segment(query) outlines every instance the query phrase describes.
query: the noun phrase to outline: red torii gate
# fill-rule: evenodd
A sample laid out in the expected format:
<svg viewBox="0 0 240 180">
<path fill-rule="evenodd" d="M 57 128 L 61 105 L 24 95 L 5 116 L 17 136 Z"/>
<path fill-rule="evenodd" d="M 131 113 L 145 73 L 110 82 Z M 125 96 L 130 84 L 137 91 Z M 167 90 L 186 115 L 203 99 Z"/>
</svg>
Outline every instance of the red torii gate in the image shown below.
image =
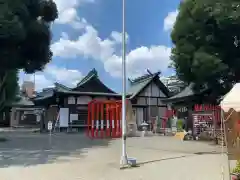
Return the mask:
<svg viewBox="0 0 240 180">
<path fill-rule="evenodd" d="M 122 135 L 121 120 L 122 120 L 121 116 L 122 108 L 122 101 L 109 100 L 105 101 L 92 100 L 92 101 L 88 103 L 88 117 L 86 135 L 91 138 L 104 138 L 108 137 L 113 138 L 120 138 Z"/>
</svg>

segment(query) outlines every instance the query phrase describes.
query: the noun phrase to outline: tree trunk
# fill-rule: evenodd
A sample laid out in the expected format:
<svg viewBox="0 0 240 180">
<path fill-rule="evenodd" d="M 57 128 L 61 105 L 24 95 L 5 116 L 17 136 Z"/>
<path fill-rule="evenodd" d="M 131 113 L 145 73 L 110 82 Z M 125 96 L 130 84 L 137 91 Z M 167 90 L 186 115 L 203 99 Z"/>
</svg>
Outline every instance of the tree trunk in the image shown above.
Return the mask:
<svg viewBox="0 0 240 180">
<path fill-rule="evenodd" d="M 7 72 L 4 72 L 0 74 L 0 112 L 2 111 L 5 106 L 6 100 L 6 91 L 5 87 L 8 74 Z"/>
</svg>

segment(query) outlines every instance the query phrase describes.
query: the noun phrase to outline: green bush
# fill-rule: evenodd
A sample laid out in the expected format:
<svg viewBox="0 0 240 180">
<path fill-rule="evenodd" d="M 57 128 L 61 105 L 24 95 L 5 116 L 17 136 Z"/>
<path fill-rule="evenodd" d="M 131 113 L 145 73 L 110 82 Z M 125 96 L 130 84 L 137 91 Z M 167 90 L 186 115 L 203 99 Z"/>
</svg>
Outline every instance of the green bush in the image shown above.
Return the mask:
<svg viewBox="0 0 240 180">
<path fill-rule="evenodd" d="M 231 171 L 234 173 L 240 173 L 240 160 L 237 160 L 236 167 Z"/>
<path fill-rule="evenodd" d="M 181 119 L 177 120 L 177 121 L 176 125 L 178 130 L 182 131 L 184 129 L 182 128 L 184 121 Z"/>
</svg>

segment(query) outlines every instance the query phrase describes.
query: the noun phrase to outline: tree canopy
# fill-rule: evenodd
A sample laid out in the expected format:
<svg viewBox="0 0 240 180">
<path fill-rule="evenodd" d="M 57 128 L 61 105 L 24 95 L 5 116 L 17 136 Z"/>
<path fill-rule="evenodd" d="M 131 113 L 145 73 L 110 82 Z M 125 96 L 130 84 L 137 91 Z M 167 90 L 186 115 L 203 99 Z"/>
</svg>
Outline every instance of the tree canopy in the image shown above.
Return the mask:
<svg viewBox="0 0 240 180">
<path fill-rule="evenodd" d="M 47 63 L 51 61 L 52 53 L 50 49 L 51 37 L 50 24 L 57 18 L 58 14 L 56 4 L 51 0 L 0 0 L 0 70 L 0 93 L 1 101 L 11 97 L 13 93 L 17 91 L 18 87 L 17 83 L 19 70 L 23 70 L 27 73 L 32 73 L 36 71 L 41 71 Z M 2 105 L 0 100 L 0 110 Z"/>
<path fill-rule="evenodd" d="M 56 19 L 58 14 L 56 5 L 53 1 L 39 0 L 15 0 L 11 1 L 7 0 L 0 0 L 0 58 L 1 56 L 0 67 L 2 72 L 11 69 L 24 69 L 27 73 L 31 73 L 37 70 L 42 70 L 45 64 L 51 60 L 52 54 L 50 49 L 51 33 L 49 26 L 49 24 Z"/>
<path fill-rule="evenodd" d="M 173 44 L 171 60 L 172 58 L 172 64 L 176 71 L 178 77 L 185 82 L 189 83 L 193 82 L 196 86 L 196 91 L 207 85 L 208 87 L 212 89 L 217 96 L 225 93 L 232 87 L 233 83 L 240 81 L 240 4 L 239 0 L 184 0 L 179 7 L 179 13 L 176 20 L 171 36 Z"/>
</svg>

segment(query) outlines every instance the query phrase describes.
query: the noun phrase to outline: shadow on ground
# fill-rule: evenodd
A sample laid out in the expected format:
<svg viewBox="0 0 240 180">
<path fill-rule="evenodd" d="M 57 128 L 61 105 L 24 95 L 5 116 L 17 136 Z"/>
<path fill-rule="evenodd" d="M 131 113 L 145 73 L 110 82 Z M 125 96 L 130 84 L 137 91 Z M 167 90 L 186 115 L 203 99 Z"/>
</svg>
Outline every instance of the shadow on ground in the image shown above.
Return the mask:
<svg viewBox="0 0 240 180">
<path fill-rule="evenodd" d="M 64 162 L 68 161 L 73 158 L 75 159 L 84 158 L 90 148 L 99 147 L 104 147 L 109 145 L 111 139 L 98 139 L 92 140 L 88 138 L 83 134 L 66 134 L 64 133 L 54 134 L 50 137 L 48 134 L 18 133 L 0 133 L 0 136 L 9 139 L 5 142 L 0 142 L 0 168 L 12 166 L 30 166 L 34 165 L 54 163 L 58 158 L 58 162 Z"/>
<path fill-rule="evenodd" d="M 141 162 L 138 163 L 139 166 L 142 165 L 154 163 L 168 160 L 172 160 L 176 159 L 190 157 L 194 155 L 184 155 L 182 156 L 174 157 L 164 158 L 153 160 Z"/>
<path fill-rule="evenodd" d="M 218 152 L 197 152 L 193 154 L 179 156 L 175 157 L 164 158 L 153 160 L 141 162 L 138 163 L 139 166 L 142 165 L 154 163 L 168 160 L 172 160 L 176 159 L 185 158 L 192 157 L 198 155 L 204 155 L 217 154 L 221 154 Z"/>
</svg>

